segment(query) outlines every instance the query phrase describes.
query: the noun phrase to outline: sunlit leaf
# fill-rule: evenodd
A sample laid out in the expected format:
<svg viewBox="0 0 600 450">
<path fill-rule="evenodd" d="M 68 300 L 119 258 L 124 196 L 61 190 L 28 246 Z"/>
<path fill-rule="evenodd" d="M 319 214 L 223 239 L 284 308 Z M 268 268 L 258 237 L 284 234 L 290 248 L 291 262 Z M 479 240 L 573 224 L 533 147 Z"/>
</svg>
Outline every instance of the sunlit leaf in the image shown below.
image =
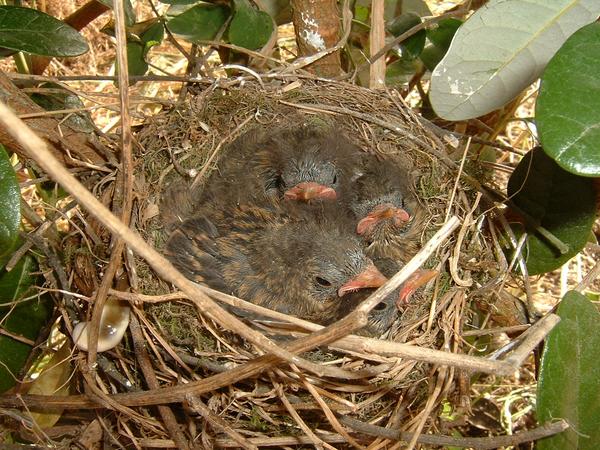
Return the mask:
<svg viewBox="0 0 600 450">
<path fill-rule="evenodd" d="M 234 0 L 235 9 L 233 17 L 229 27 L 228 35 L 231 43 L 252 50 L 261 48 L 268 42 L 273 32 L 273 22 L 271 18 L 267 13 L 258 10 L 253 7 L 248 0 Z"/>
<path fill-rule="evenodd" d="M 0 322 L 3 329 L 9 333 L 33 341 L 37 338 L 41 328 L 47 323 L 51 310 L 51 300 L 46 297 L 39 298 L 35 297 L 26 301 L 22 300 L 27 294 L 31 294 L 30 288 L 35 283 L 37 267 L 36 261 L 30 256 L 24 256 L 10 272 L 0 271 L 0 305 Z M 15 385 L 15 377 L 21 370 L 32 348 L 30 345 L 6 335 L 0 335 L 0 393 Z"/>
<path fill-rule="evenodd" d="M 67 338 L 62 346 L 55 352 L 47 363 L 42 371 L 32 383 L 27 394 L 37 395 L 56 396 L 65 396 L 69 394 L 69 381 L 72 371 L 70 360 L 71 358 L 69 341 Z M 45 408 L 43 412 L 31 412 L 31 417 L 41 429 L 45 429 L 54 426 L 61 416 L 63 410 L 59 408 Z"/>
<path fill-rule="evenodd" d="M 600 23 L 596 22 L 586 26 L 578 31 L 569 38 L 549 63 L 544 73 L 539 95 L 536 104 L 536 122 L 544 149 L 561 167 L 573 173 L 586 176 L 600 176 L 600 84 L 597 77 L 600 72 Z"/>
<path fill-rule="evenodd" d="M 581 27 L 596 20 L 600 12 L 600 2 L 596 0 L 490 0 L 479 9 L 458 29 L 447 54 L 432 73 L 430 96 L 432 105 L 439 116 L 449 120 L 462 120 L 483 115 L 503 106 L 539 77 L 550 59 L 568 37 Z"/>
<path fill-rule="evenodd" d="M 64 57 L 81 55 L 89 50 L 86 40 L 73 28 L 61 21 L 49 15 L 33 9 L 10 6 L 0 6 L 0 47 L 46 56 Z"/>
<path fill-rule="evenodd" d="M 527 268 L 530 275 L 545 273 L 558 268 L 581 250 L 587 242 L 595 217 L 595 192 L 592 179 L 576 176 L 564 170 L 545 154 L 541 148 L 536 148 L 528 153 L 513 172 L 508 183 L 508 195 L 517 206 L 569 248 L 563 255 L 541 232 L 535 230 L 531 223 L 527 225 L 528 236 L 526 258 Z"/>
<path fill-rule="evenodd" d="M 539 377 L 537 399 L 537 415 L 540 423 L 545 423 L 562 418 L 568 422 L 570 428 L 562 433 L 537 441 L 537 450 L 596 450 L 600 441 L 600 367 L 600 314 L 597 309 L 586 297 L 575 291 L 571 291 L 566 294 L 558 308 L 557 314 L 561 317 L 561 321 L 548 335 L 543 352 Z"/>
<path fill-rule="evenodd" d="M 3 146 L 0 143 L 0 203 L 3 207 L 0 207 L 0 259 L 2 259 L 12 248 L 17 238 L 20 220 L 20 191 L 15 172 L 10 162 L 10 160 Z"/>
</svg>

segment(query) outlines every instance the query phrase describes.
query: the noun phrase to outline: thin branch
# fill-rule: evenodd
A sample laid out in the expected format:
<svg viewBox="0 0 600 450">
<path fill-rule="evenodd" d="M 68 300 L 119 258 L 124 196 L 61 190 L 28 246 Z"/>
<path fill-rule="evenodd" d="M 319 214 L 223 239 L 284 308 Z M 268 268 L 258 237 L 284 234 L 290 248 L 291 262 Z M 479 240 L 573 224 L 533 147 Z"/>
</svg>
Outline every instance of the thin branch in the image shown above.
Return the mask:
<svg viewBox="0 0 600 450">
<path fill-rule="evenodd" d="M 420 435 L 417 439 L 418 443 L 432 446 L 453 447 L 470 447 L 482 450 L 490 450 L 510 446 L 516 446 L 522 443 L 534 441 L 561 433 L 570 427 L 564 419 L 559 421 L 545 424 L 535 429 L 518 432 L 513 435 L 507 436 L 501 436 L 470 438 L 455 437 L 438 435 Z M 341 422 L 358 432 L 391 440 L 408 442 L 413 438 L 415 433 L 399 431 L 362 422 L 352 418 L 345 416 L 340 418 Z"/>
</svg>

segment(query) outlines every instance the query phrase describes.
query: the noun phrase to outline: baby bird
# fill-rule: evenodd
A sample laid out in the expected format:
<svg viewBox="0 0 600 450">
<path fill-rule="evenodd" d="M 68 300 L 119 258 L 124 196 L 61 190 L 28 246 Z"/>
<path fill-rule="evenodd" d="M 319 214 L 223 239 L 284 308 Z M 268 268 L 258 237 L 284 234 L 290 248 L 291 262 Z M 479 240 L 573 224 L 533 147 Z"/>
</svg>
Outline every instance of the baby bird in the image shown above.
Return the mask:
<svg viewBox="0 0 600 450">
<path fill-rule="evenodd" d="M 399 288 L 394 293 L 390 294 L 370 311 L 367 325 L 355 332 L 356 334 L 369 337 L 378 337 L 388 330 L 399 315 L 399 311 L 396 305 L 399 293 Z M 373 293 L 376 289 L 361 289 L 361 290 L 351 293 L 346 301 L 340 302 L 339 307 L 332 322 L 341 319 L 350 313 Z"/>
<path fill-rule="evenodd" d="M 424 220 L 424 212 L 411 189 L 411 180 L 407 171 L 391 161 L 379 161 L 373 156 L 367 156 L 364 165 L 364 171 L 355 184 L 353 198 L 350 203 L 350 208 L 357 220 L 356 231 L 368 245 L 368 255 L 375 257 L 390 257 L 406 263 L 419 249 L 421 228 Z"/>
<path fill-rule="evenodd" d="M 306 211 L 293 205 L 282 206 L 276 203 L 268 207 L 242 205 L 235 207 L 209 209 L 182 223 L 171 235 L 166 245 L 166 255 L 177 268 L 191 280 L 204 283 L 210 287 L 277 311 L 321 323 L 330 319 L 345 295 L 359 289 L 380 286 L 387 280 L 364 254 L 359 241 L 349 227 L 335 215 L 329 214 L 327 209 Z"/>
<path fill-rule="evenodd" d="M 329 201 L 347 197 L 351 188 L 351 184 L 358 176 L 359 161 L 357 148 L 347 140 L 333 133 L 331 128 L 324 129 L 311 124 L 304 124 L 294 128 L 275 131 L 260 129 L 247 132 L 231 144 L 218 165 L 218 169 L 207 182 L 204 196 L 220 199 L 222 203 L 233 204 L 251 203 L 260 204 L 276 199 L 282 199 L 306 202 L 313 200 Z"/>
</svg>

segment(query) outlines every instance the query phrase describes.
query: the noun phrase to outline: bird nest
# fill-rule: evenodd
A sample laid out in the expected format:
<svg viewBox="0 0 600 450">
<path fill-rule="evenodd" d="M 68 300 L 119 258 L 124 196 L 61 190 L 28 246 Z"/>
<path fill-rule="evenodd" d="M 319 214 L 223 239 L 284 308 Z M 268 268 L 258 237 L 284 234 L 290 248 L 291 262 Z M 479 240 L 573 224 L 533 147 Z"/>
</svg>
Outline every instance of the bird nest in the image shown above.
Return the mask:
<svg viewBox="0 0 600 450">
<path fill-rule="evenodd" d="M 399 432 L 431 433 L 439 428 L 441 404 L 459 404 L 457 368 L 478 369 L 478 365 L 443 356 L 471 352 L 460 333 L 475 315 L 468 307 L 476 296 L 475 287 L 484 286 L 505 263 L 493 243 L 482 231 L 485 214 L 474 220 L 479 196 L 473 187 L 460 181 L 459 164 L 449 156 L 448 148 L 424 121 L 415 115 L 396 92 L 367 90 L 348 83 L 282 77 L 269 82 L 227 79 L 201 86 L 181 104 L 148 118 L 137 134 L 132 225 L 152 247 L 163 251 L 168 235 L 161 217 L 161 200 L 170 183 L 182 182 L 201 187 L 207 181 L 228 144 L 251 128 L 287 128 L 305 120 L 320 121 L 333 126 L 364 151 L 393 159 L 412 173 L 418 198 L 426 214 L 420 240 L 431 256 L 417 255 L 414 260 L 440 274 L 417 292 L 387 332 L 377 338 L 347 335 L 334 325 L 336 340 L 315 332 L 322 327 L 282 313 L 270 313 L 239 299 L 207 290 L 212 299 L 254 311 L 274 320 L 243 320 L 279 346 L 299 354 L 291 359 L 279 360 L 230 328 L 159 277 L 144 259 L 128 252 L 126 260 L 132 294 L 125 294 L 126 286 L 110 292 L 112 299 L 128 300 L 133 305 L 130 331 L 116 348 L 98 356 L 102 376 L 96 379 L 109 392 L 120 392 L 108 406 L 119 414 L 102 416 L 101 424 L 118 429 L 142 447 L 185 447 L 188 440 L 203 448 L 314 445 L 331 448 L 372 444 L 379 449 L 401 438 Z M 67 269 L 80 293 L 91 296 L 99 281 L 96 258 L 103 253 L 86 252 L 80 243 L 67 241 Z M 89 217 L 84 229 L 94 243 L 109 242 L 109 232 Z M 97 183 L 94 193 L 107 204 L 118 188 L 110 176 Z M 454 215 L 464 220 L 459 232 L 440 237 L 436 234 Z M 178 404 L 177 408 L 150 409 L 150 405 Z M 150 388 L 150 392 L 130 392 L 133 388 Z"/>
<path fill-rule="evenodd" d="M 271 81 L 268 85 L 253 81 L 221 81 L 201 88 L 184 103 L 149 118 L 137 134 L 135 189 L 138 200 L 133 222 L 148 243 L 161 251 L 168 237 L 160 213 L 161 197 L 170 183 L 182 181 L 197 186 L 205 184 L 228 143 L 254 127 L 284 128 L 294 126 L 300 120 L 321 120 L 333 125 L 365 152 L 381 154 L 394 159 L 410 170 L 416 181 L 415 188 L 427 216 L 420 242 L 425 243 L 453 215 L 466 219 L 458 236 L 437 243 L 434 254 L 424 264 L 440 273 L 415 295 L 389 330 L 380 339 L 351 336 L 326 345 L 315 346 L 299 356 L 324 368 L 322 373 L 311 373 L 291 363 L 264 364 L 242 376 L 229 377 L 232 369 L 255 364 L 262 351 L 231 330 L 225 329 L 155 274 L 143 259 L 135 257 L 134 291 L 146 294 L 144 308 L 136 310 L 151 345 L 155 372 L 164 385 L 186 385 L 200 379 L 214 379 L 214 389 L 190 390 L 185 402 L 190 408 L 178 418 L 202 446 L 236 447 L 311 444 L 339 447 L 372 443 L 386 446 L 385 426 L 393 430 L 427 432 L 437 428 L 441 402 L 456 400 L 457 377 L 454 370 L 433 364 L 436 358 L 407 358 L 389 348 L 406 343 L 421 349 L 436 349 L 454 353 L 465 352 L 460 332 L 470 316 L 471 286 L 483 286 L 492 275 L 487 269 L 498 266 L 493 247 L 481 233 L 481 221 L 471 220 L 476 201 L 475 189 L 457 182 L 458 171 L 441 139 L 417 117 L 395 92 L 373 91 L 345 83 L 303 79 Z M 283 346 L 317 329 L 294 317 L 282 318 L 280 313 L 275 320 L 251 324 Z M 169 438 L 169 434 L 136 418 L 144 442 Z M 120 358 L 122 364 L 130 365 L 124 343 Z M 129 372 L 132 384 L 143 385 L 132 368 Z M 194 420 L 192 414 L 200 414 L 204 420 Z"/>
</svg>

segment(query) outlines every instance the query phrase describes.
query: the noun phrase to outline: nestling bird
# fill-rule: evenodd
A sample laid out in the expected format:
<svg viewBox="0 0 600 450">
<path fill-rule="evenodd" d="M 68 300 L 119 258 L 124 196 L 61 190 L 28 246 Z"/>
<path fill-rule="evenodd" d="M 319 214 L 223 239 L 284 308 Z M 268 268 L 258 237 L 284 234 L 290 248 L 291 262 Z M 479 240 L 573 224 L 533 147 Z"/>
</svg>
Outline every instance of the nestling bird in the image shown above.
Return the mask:
<svg viewBox="0 0 600 450">
<path fill-rule="evenodd" d="M 354 333 L 364 336 L 375 337 L 381 336 L 384 332 L 388 330 L 396 318 L 399 317 L 399 311 L 396 304 L 399 294 L 399 289 L 389 295 L 372 309 L 368 315 L 368 324 Z M 339 320 L 346 316 L 354 310 L 376 290 L 374 289 L 363 289 L 349 294 L 348 299 L 340 303 L 332 322 Z"/>
<path fill-rule="evenodd" d="M 170 233 L 175 228 L 183 223 L 191 214 L 195 207 L 194 196 L 188 184 L 182 180 L 177 180 L 168 186 L 162 196 L 159 207 L 162 223 L 165 230 Z"/>
<path fill-rule="evenodd" d="M 415 291 L 424 285 L 429 281 L 438 275 L 438 271 L 419 269 L 412 274 L 409 278 L 394 291 L 385 298 L 370 311 L 367 325 L 356 332 L 356 334 L 373 337 L 380 336 L 389 329 L 393 322 L 400 315 L 400 309 L 406 306 Z M 332 321 L 339 320 L 347 315 L 355 309 L 377 289 L 361 289 L 361 290 L 351 293 L 346 301 L 340 303 L 336 315 Z M 380 261 L 382 264 L 381 270 L 387 276 L 392 277 L 400 268 L 398 265 L 389 261 Z"/>
<path fill-rule="evenodd" d="M 271 199 L 285 199 L 305 202 L 312 200 L 334 200 L 348 196 L 352 183 L 358 175 L 358 149 L 346 139 L 334 133 L 332 128 L 323 128 L 309 124 L 303 124 L 292 128 L 275 131 L 260 129 L 250 131 L 241 136 L 227 148 L 214 174 L 207 182 L 205 192 L 207 197 L 219 199 L 223 203 L 235 204 L 248 203 L 260 204 Z"/>
<path fill-rule="evenodd" d="M 297 206 L 275 203 L 268 207 L 241 205 L 236 207 L 212 208 L 185 221 L 174 231 L 167 242 L 166 255 L 185 276 L 194 281 L 204 283 L 210 287 L 277 311 L 322 323 L 332 316 L 345 295 L 359 289 L 380 286 L 387 280 L 365 255 L 352 229 L 326 208 L 306 210 Z"/>
<path fill-rule="evenodd" d="M 356 232 L 363 237 L 368 246 L 368 255 L 375 257 L 392 257 L 404 263 L 413 256 L 419 248 L 421 231 L 424 219 L 424 212 L 412 190 L 410 176 L 407 170 L 392 161 L 379 161 L 374 156 L 366 155 L 362 174 L 355 183 L 353 198 L 349 205 L 357 220 Z"/>
</svg>

